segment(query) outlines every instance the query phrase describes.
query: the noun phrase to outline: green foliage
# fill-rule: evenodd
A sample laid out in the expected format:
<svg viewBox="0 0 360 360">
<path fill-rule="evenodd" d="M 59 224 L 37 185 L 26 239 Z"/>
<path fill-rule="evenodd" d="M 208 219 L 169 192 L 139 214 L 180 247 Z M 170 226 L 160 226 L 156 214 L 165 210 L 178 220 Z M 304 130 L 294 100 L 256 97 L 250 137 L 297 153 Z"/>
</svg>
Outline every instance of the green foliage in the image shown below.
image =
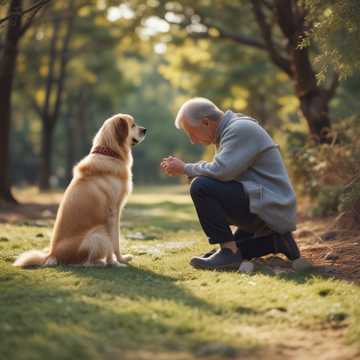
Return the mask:
<svg viewBox="0 0 360 360">
<path fill-rule="evenodd" d="M 178 179 L 164 177 L 159 170 L 159 163 L 162 157 L 172 154 L 193 162 L 201 157 L 203 149 L 190 144 L 184 134 L 173 127 L 173 119 L 182 102 L 192 96 L 205 96 L 216 102 L 220 107 L 246 113 L 258 119 L 282 147 L 286 148 L 285 132 L 289 133 L 290 149 L 294 140 L 300 148 L 304 145 L 308 132 L 303 116 L 298 111 L 299 101 L 292 93 L 292 86 L 287 76 L 272 65 L 266 52 L 240 45 L 221 37 L 217 26 L 235 34 L 241 34 L 257 39 L 261 39 L 249 1 L 183 1 L 179 2 L 131 0 L 121 2 L 113 0 L 95 1 L 75 0 L 77 11 L 73 36 L 70 43 L 69 60 L 62 107 L 54 138 L 54 184 L 65 185 L 70 175 L 70 167 L 89 151 L 92 138 L 106 117 L 119 112 L 128 112 L 135 115 L 138 121 L 149 129 L 145 142 L 136 148 L 134 165 L 135 181 L 140 183 L 172 182 Z M 13 101 L 12 154 L 12 175 L 16 183 L 33 182 L 37 176 L 40 159 L 41 128 L 40 117 L 34 104 L 43 105 L 49 60 L 49 45 L 52 33 L 53 16 L 63 16 L 67 2 L 52 2 L 47 11 L 26 34 L 20 48 Z M 310 49 L 315 56 L 315 48 L 320 45 L 325 65 L 338 58 L 323 50 L 326 46 L 352 58 L 340 60 L 350 64 L 355 58 L 359 47 L 355 45 L 357 4 L 353 1 L 308 1 L 309 20 L 318 23 L 313 34 L 314 44 Z M 337 94 L 330 108 L 337 119 L 359 114 L 360 79 L 353 75 L 340 84 Z M 337 35 L 344 26 L 351 28 L 340 45 L 354 43 L 344 54 L 336 47 L 330 46 L 328 36 Z M 210 39 L 201 35 L 201 22 L 205 18 L 209 23 Z M 274 22 L 274 40 L 282 45 L 283 36 Z M 317 180 L 304 179 L 308 192 L 312 191 L 308 184 Z M 62 22 L 60 36 L 64 35 L 64 26 Z M 152 27 L 148 25 L 149 19 L 156 24 Z M 330 11 L 328 18 L 324 15 L 329 7 Z M 178 24 L 185 19 L 186 26 Z M 308 177 L 314 177 L 310 171 Z"/>
<path fill-rule="evenodd" d="M 360 201 L 359 180 L 360 168 L 358 160 L 360 156 L 360 126 L 358 118 L 353 118 L 342 120 L 335 125 L 332 134 L 334 141 L 332 144 L 324 144 L 320 146 L 307 142 L 305 138 L 295 137 L 293 133 L 289 137 L 289 150 L 291 161 L 291 172 L 293 180 L 296 182 L 299 194 L 309 196 L 314 202 L 313 210 L 315 215 L 330 215 L 338 213 L 340 211 L 351 212 L 355 205 Z"/>
<path fill-rule="evenodd" d="M 328 1 L 318 0 L 304 0 L 308 11 L 307 19 L 312 29 L 309 34 L 310 38 L 315 40 L 320 49 L 316 60 L 322 65 L 318 75 L 320 80 L 325 80 L 329 69 L 332 65 L 339 72 L 342 77 L 347 77 L 360 69 L 360 28 L 359 24 L 360 12 L 360 2 L 357 0 L 332 0 Z"/>
</svg>

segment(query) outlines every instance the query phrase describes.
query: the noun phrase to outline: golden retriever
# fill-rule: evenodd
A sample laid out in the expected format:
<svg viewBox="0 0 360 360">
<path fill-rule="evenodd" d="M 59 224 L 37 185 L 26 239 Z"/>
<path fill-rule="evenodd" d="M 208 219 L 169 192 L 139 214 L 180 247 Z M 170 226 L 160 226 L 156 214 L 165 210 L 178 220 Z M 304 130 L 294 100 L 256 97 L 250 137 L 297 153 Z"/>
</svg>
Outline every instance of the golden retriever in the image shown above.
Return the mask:
<svg viewBox="0 0 360 360">
<path fill-rule="evenodd" d="M 133 161 L 131 150 L 131 146 L 141 142 L 145 136 L 146 129 L 136 125 L 132 116 L 124 114 L 118 114 L 106 120 L 94 138 L 92 148 L 89 155 L 84 158 L 74 167 L 73 178 L 65 192 L 58 211 L 54 227 L 49 251 L 29 251 L 21 254 L 12 265 L 20 267 L 41 266 L 54 266 L 61 264 L 92 266 L 103 266 L 107 265 L 120 266 L 130 260 L 132 256 L 122 256 L 120 252 L 119 238 L 120 234 L 119 219 L 128 195 L 132 190 L 132 176 L 131 169 Z"/>
</svg>

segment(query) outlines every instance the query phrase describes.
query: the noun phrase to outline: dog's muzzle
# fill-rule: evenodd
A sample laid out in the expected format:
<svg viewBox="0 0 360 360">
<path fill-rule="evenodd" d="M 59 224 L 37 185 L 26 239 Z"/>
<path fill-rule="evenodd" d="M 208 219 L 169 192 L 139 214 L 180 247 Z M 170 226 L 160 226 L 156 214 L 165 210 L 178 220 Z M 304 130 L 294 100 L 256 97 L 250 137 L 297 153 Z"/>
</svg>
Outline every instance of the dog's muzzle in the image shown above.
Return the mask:
<svg viewBox="0 0 360 360">
<path fill-rule="evenodd" d="M 144 140 L 147 129 L 143 127 L 140 127 L 139 130 L 140 135 L 140 139 L 132 138 L 132 146 L 134 146 L 139 143 L 143 141 Z"/>
</svg>

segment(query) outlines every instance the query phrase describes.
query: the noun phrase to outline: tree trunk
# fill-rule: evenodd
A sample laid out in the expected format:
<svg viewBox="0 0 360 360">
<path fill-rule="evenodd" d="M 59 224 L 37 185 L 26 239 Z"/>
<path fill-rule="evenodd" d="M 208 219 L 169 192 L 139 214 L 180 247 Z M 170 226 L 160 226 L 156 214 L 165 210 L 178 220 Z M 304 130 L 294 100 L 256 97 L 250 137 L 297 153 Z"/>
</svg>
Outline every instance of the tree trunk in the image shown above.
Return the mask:
<svg viewBox="0 0 360 360">
<path fill-rule="evenodd" d="M 331 124 L 329 116 L 329 99 L 324 95 L 322 95 L 322 91 L 317 88 L 303 96 L 299 96 L 301 110 L 304 116 L 307 121 L 310 133 L 313 137 L 315 141 L 322 143 L 327 143 L 331 141 L 331 137 L 329 133 L 331 129 Z"/>
<path fill-rule="evenodd" d="M 329 103 L 330 99 L 327 95 L 327 92 L 320 88 L 317 84 L 315 74 L 310 63 L 308 49 L 304 48 L 302 49 L 298 47 L 298 36 L 294 36 L 294 38 L 289 41 L 288 49 L 292 72 L 292 78 L 294 85 L 295 93 L 299 100 L 300 104 L 300 108 L 308 124 L 311 136 L 313 136 L 314 140 L 323 143 L 329 142 L 328 132 L 331 128 L 331 125 L 329 115 Z"/>
<path fill-rule="evenodd" d="M 78 111 L 74 119 L 75 123 L 74 126 L 74 134 L 77 140 L 76 145 L 76 161 L 82 158 L 89 150 L 89 143 L 87 127 L 88 117 L 87 111 L 88 107 L 88 96 L 85 89 L 83 89 L 80 95 L 78 106 Z"/>
<path fill-rule="evenodd" d="M 66 169 L 65 180 L 67 184 L 69 184 L 72 178 L 72 172 L 73 166 L 75 162 L 75 143 L 74 128 L 72 125 L 72 121 L 71 121 L 73 116 L 72 111 L 68 111 L 68 112 L 65 116 L 64 121 L 66 137 L 67 138 L 66 143 Z"/>
<path fill-rule="evenodd" d="M 319 87 L 310 59 L 308 47 L 299 47 L 301 40 L 305 35 L 305 14 L 304 9 L 293 0 L 276 0 L 277 16 L 279 25 L 287 41 L 287 52 L 291 70 L 289 75 L 294 84 L 295 93 L 299 100 L 300 104 L 300 108 L 308 124 L 311 136 L 318 142 L 323 143 L 331 141 L 328 133 L 331 128 L 331 124 L 329 116 L 329 104 L 332 95 L 330 91 L 324 89 Z"/>
<path fill-rule="evenodd" d="M 53 132 L 56 126 L 57 121 L 59 117 L 62 103 L 63 93 L 66 77 L 66 69 L 69 59 L 69 52 L 70 40 L 73 32 L 74 16 L 74 0 L 69 0 L 69 5 L 68 9 L 70 14 L 66 25 L 66 29 L 61 48 L 58 75 L 55 81 L 55 65 L 57 58 L 57 43 L 60 30 L 60 24 L 59 20 L 55 18 L 53 32 L 50 49 L 50 53 L 49 68 L 46 87 L 46 94 L 42 114 L 42 122 L 43 126 L 42 133 L 42 148 L 41 153 L 42 159 L 40 169 L 40 173 L 39 186 L 40 190 L 48 190 L 50 187 L 50 177 L 52 173 L 52 148 Z M 53 91 L 55 91 L 55 98 L 53 105 L 50 101 Z"/>
<path fill-rule="evenodd" d="M 21 34 L 21 20 L 22 0 L 12 0 L 10 3 L 8 12 L 11 17 L 8 24 L 2 56 L 0 63 L 0 143 L 0 200 L 11 202 L 16 202 L 16 201 L 11 192 L 11 185 L 9 173 L 9 157 L 11 110 L 11 99 L 13 83 L 15 72 L 16 62 L 18 51 L 18 44 Z"/>
<path fill-rule="evenodd" d="M 316 141 L 321 143 L 330 141 L 329 132 L 331 125 L 329 117 L 329 103 L 333 95 L 337 85 L 337 78 L 335 77 L 330 89 L 320 88 L 316 80 L 315 72 L 310 61 L 309 51 L 307 47 L 301 47 L 301 41 L 306 35 L 307 30 L 305 21 L 306 15 L 305 9 L 298 0 L 276 0 L 266 8 L 263 1 L 257 0 L 252 0 L 253 9 L 264 43 L 264 48 L 268 53 L 271 60 L 275 65 L 287 74 L 292 81 L 294 85 L 295 94 L 300 102 L 300 108 L 308 124 L 310 134 Z M 273 24 L 273 15 L 276 15 L 276 21 L 285 39 L 285 49 L 279 42 L 274 35 Z"/>
<path fill-rule="evenodd" d="M 50 120 L 47 120 L 43 125 L 41 140 L 41 152 L 40 171 L 39 186 L 40 190 L 45 191 L 50 189 L 50 179 L 52 167 L 52 152 L 53 130 Z"/>
</svg>

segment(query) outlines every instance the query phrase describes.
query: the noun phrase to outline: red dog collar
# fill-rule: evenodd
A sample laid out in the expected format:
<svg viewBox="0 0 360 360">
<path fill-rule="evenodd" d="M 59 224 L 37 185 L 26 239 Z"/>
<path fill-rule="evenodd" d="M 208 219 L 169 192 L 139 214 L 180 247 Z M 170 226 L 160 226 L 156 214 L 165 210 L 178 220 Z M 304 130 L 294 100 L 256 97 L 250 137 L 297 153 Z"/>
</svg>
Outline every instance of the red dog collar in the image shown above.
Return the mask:
<svg viewBox="0 0 360 360">
<path fill-rule="evenodd" d="M 120 155 L 116 152 L 109 148 L 104 146 L 96 146 L 91 152 L 91 154 L 99 154 L 111 157 L 118 159 L 120 158 Z"/>
</svg>

